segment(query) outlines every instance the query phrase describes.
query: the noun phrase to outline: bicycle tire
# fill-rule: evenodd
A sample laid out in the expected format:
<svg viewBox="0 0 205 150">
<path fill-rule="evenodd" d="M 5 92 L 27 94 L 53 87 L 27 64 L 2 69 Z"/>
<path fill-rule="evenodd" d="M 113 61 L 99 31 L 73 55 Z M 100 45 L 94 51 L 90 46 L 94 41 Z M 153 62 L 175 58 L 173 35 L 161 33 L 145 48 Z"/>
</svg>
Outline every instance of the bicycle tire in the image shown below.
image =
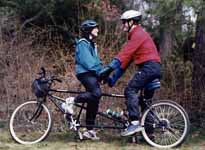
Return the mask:
<svg viewBox="0 0 205 150">
<path fill-rule="evenodd" d="M 9 123 L 9 127 L 10 133 L 13 139 L 17 142 L 21 144 L 34 144 L 39 142 L 45 139 L 48 135 L 49 134 L 52 127 L 52 118 L 51 114 L 49 110 L 45 104 L 41 104 L 41 107 L 38 111 L 38 102 L 36 101 L 28 101 L 18 106 L 14 111 L 11 116 Z M 43 134 L 39 136 L 36 134 L 41 134 L 41 133 Z M 30 120 L 32 117 L 33 115 L 33 119 L 31 120 Z M 42 123 L 43 125 L 39 124 Z M 33 112 L 36 112 L 36 115 L 35 113 Z M 46 125 L 45 123 L 46 121 Z"/>
<path fill-rule="evenodd" d="M 142 134 L 145 140 L 151 145 L 155 147 L 162 148 L 171 148 L 176 147 L 182 144 L 187 137 L 190 129 L 190 123 L 189 118 L 184 108 L 177 103 L 170 100 L 161 100 L 154 103 L 146 110 L 145 111 L 142 116 L 141 123 L 142 126 L 146 127 L 146 125 L 152 124 L 152 137 L 149 135 L 148 130 L 147 132 L 145 127 L 143 131 L 142 130 Z M 157 123 L 157 119 L 154 117 L 156 114 L 161 123 Z"/>
</svg>

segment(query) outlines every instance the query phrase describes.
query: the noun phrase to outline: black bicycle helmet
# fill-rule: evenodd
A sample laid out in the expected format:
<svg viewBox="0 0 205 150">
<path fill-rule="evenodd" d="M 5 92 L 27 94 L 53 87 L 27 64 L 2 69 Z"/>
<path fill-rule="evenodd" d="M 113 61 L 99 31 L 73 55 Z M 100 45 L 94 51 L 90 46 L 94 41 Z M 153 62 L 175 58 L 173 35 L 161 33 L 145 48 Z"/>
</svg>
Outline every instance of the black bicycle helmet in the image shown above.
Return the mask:
<svg viewBox="0 0 205 150">
<path fill-rule="evenodd" d="M 84 21 L 81 25 L 80 28 L 83 33 L 87 33 L 91 32 L 92 29 L 98 26 L 98 23 L 96 21 L 92 20 L 88 20 Z"/>
</svg>

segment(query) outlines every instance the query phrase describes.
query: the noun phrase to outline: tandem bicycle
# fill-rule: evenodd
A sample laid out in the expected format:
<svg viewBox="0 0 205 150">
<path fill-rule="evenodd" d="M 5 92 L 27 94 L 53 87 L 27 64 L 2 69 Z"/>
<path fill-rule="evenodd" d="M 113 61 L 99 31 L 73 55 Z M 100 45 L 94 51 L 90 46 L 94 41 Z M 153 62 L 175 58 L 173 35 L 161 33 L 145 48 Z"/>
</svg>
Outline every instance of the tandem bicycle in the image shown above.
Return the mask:
<svg viewBox="0 0 205 150">
<path fill-rule="evenodd" d="M 52 84 L 56 81 L 59 82 L 63 82 L 54 76 L 48 76 L 45 69 L 41 67 L 40 77 L 34 80 L 32 85 L 33 91 L 36 96 L 36 100 L 30 100 L 18 106 L 13 112 L 10 119 L 9 123 L 9 127 L 12 138 L 17 142 L 21 144 L 34 144 L 43 141 L 48 136 L 51 131 L 53 121 L 52 114 L 46 102 L 51 101 L 56 107 L 65 117 L 70 130 L 74 131 L 79 137 L 79 139 L 83 139 L 80 129 L 87 127 L 85 124 L 81 123 L 80 118 L 83 113 L 82 112 L 87 109 L 85 103 L 78 103 L 73 105 L 79 109 L 79 111 L 75 116 L 68 114 L 66 114 L 65 110 L 60 106 L 66 101 L 66 99 L 55 95 L 58 93 L 79 94 L 83 92 L 76 91 L 57 89 L 52 88 Z M 173 101 L 169 100 L 157 100 L 153 102 L 153 98 L 147 99 L 144 98 L 144 93 L 145 89 L 141 89 L 139 97 L 144 106 L 145 110 L 141 113 L 140 122 L 143 129 L 141 133 L 146 142 L 151 145 L 155 147 L 162 148 L 170 148 L 178 146 L 182 144 L 185 140 L 188 135 L 190 127 L 190 123 L 189 118 L 184 108 L 177 103 Z M 120 116 L 111 112 L 99 112 L 97 113 L 97 117 L 100 116 L 110 121 L 115 122 L 111 125 L 101 125 L 99 124 L 92 127 L 106 130 L 104 129 L 114 129 L 123 130 L 127 128 L 129 124 L 128 116 L 126 112 Z M 153 92 L 156 89 L 160 87 L 160 82 L 156 79 L 149 83 L 145 88 Z M 102 96 L 105 97 L 109 97 L 113 98 L 124 99 L 124 95 L 116 94 L 103 93 Z M 150 128 L 152 133 L 150 137 Z"/>
</svg>

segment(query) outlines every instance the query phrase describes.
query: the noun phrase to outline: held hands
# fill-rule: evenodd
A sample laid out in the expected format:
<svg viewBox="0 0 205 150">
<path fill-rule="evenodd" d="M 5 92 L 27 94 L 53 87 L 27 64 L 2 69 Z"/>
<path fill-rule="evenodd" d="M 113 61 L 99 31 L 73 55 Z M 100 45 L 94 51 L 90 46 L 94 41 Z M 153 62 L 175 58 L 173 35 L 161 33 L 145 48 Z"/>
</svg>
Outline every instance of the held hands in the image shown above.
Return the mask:
<svg viewBox="0 0 205 150">
<path fill-rule="evenodd" d="M 109 87 L 113 87 L 115 84 L 117 80 L 115 79 L 117 78 L 113 78 L 113 76 L 109 77 L 108 77 L 100 81 L 100 82 L 103 86 L 104 84 L 108 84 Z"/>
<path fill-rule="evenodd" d="M 111 67 L 107 66 L 105 67 L 101 70 L 99 71 L 98 76 L 101 82 L 102 81 L 106 81 L 108 77 L 113 70 Z"/>
<path fill-rule="evenodd" d="M 114 58 L 109 65 L 105 67 L 101 70 L 98 72 L 98 76 L 101 83 L 101 84 L 105 84 L 108 83 L 108 86 L 113 87 L 117 80 L 123 75 L 124 71 L 124 70 L 120 68 L 121 62 L 116 58 Z M 109 78 L 110 73 L 114 70 L 115 70 L 114 74 L 110 77 Z"/>
<path fill-rule="evenodd" d="M 116 80 L 112 77 L 108 77 L 107 82 L 107 83 L 109 87 L 113 87 L 115 84 L 117 80 Z"/>
<path fill-rule="evenodd" d="M 107 81 L 108 85 L 108 86 L 113 87 L 119 78 L 124 74 L 125 70 L 121 68 L 117 68 L 111 77 L 108 77 Z"/>
<path fill-rule="evenodd" d="M 114 58 L 111 62 L 110 64 L 109 62 L 109 65 L 105 67 L 101 70 L 100 71 L 98 74 L 98 76 L 99 76 L 101 80 L 103 80 L 107 78 L 108 78 L 108 77 L 112 71 L 118 68 L 120 68 L 121 62 L 116 58 Z"/>
<path fill-rule="evenodd" d="M 102 85 L 107 84 L 108 84 L 109 87 L 113 87 L 116 82 L 116 80 L 112 77 L 108 77 L 102 80 L 100 80 L 100 82 Z"/>
</svg>

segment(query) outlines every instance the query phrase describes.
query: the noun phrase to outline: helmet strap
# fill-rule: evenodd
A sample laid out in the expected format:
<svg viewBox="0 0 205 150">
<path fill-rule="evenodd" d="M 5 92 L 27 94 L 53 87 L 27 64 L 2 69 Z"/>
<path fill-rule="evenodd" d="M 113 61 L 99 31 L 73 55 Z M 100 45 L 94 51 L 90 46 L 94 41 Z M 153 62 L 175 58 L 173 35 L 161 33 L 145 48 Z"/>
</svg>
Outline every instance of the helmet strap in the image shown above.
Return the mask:
<svg viewBox="0 0 205 150">
<path fill-rule="evenodd" d="M 134 24 L 134 22 L 132 22 L 131 26 L 130 23 L 131 20 L 128 20 L 128 31 L 129 33 L 131 29 Z"/>
<path fill-rule="evenodd" d="M 83 35 L 83 37 L 89 40 L 93 40 L 94 37 L 91 32 L 84 32 Z"/>
</svg>

